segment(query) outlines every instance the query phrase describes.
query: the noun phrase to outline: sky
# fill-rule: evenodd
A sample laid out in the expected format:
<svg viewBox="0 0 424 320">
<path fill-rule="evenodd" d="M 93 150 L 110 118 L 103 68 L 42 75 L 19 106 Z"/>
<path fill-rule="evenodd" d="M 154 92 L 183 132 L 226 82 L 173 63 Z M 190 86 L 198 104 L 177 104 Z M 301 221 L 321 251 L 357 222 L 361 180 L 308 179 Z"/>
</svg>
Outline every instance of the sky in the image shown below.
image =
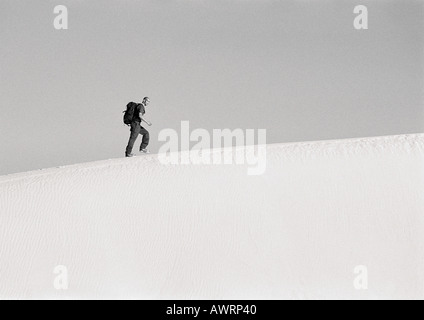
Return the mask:
<svg viewBox="0 0 424 320">
<path fill-rule="evenodd" d="M 141 101 L 145 95 L 152 99 L 145 116 L 152 122 L 150 151 L 157 152 L 163 143 L 158 141 L 159 131 L 170 128 L 180 131 L 181 121 L 190 121 L 190 129 L 267 129 L 267 143 L 276 143 L 375 136 L 424 132 L 424 0 L 296 0 L 284 1 L 262 0 L 89 0 L 1 0 L 0 5 L 0 175 L 104 159 L 123 157 L 130 131 L 122 122 L 122 112 L 129 101 Z M 369 12 L 369 30 L 355 30 L 353 8 L 358 5 L 367 5 Z M 66 5 L 69 12 L 69 30 L 56 30 L 53 25 L 55 15 L 52 10 L 58 5 Z"/>
</svg>

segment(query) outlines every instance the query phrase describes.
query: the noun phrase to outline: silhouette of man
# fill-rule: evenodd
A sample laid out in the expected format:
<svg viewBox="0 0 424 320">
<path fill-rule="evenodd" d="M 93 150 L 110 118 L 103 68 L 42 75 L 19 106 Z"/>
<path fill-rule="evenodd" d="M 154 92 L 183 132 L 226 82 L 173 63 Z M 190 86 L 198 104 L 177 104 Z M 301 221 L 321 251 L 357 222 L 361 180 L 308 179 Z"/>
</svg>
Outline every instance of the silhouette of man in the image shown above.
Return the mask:
<svg viewBox="0 0 424 320">
<path fill-rule="evenodd" d="M 149 142 L 150 137 L 148 132 L 145 128 L 141 126 L 141 122 L 145 122 L 149 126 L 153 125 L 148 121 L 143 118 L 145 113 L 145 109 L 150 102 L 150 99 L 147 97 L 145 97 L 142 103 L 137 105 L 134 112 L 133 120 L 131 124 L 131 133 L 129 141 L 126 150 L 126 157 L 133 157 L 134 155 L 132 152 L 135 142 L 139 135 L 143 135 L 142 142 L 140 148 L 140 152 L 145 153 L 150 153 L 147 149 Z"/>
</svg>

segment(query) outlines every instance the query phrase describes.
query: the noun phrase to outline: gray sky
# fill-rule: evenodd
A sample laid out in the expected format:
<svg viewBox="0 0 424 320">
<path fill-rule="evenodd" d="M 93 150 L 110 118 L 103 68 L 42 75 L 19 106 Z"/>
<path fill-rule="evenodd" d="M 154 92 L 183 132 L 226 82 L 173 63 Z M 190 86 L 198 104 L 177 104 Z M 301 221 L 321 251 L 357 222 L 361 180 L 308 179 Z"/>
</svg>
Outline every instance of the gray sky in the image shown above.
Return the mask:
<svg viewBox="0 0 424 320">
<path fill-rule="evenodd" d="M 271 143 L 424 132 L 424 0 L 321 0 L 274 1 L 254 0 L 89 0 L 1 0 L 0 5 L 0 134 L 0 175 L 55 166 L 123 156 L 130 132 L 122 123 L 122 112 L 127 102 L 150 96 L 152 101 L 145 116 L 155 124 L 150 130 L 152 136 L 150 150 L 156 152 L 161 147 L 156 137 L 161 129 L 172 128 L 179 130 L 181 120 L 190 120 L 191 129 L 267 128 L 267 142 Z M 358 31 L 353 28 L 353 8 L 359 4 L 368 5 L 370 30 Z M 69 30 L 58 31 L 53 28 L 53 8 L 61 3 L 69 8 Z"/>
</svg>

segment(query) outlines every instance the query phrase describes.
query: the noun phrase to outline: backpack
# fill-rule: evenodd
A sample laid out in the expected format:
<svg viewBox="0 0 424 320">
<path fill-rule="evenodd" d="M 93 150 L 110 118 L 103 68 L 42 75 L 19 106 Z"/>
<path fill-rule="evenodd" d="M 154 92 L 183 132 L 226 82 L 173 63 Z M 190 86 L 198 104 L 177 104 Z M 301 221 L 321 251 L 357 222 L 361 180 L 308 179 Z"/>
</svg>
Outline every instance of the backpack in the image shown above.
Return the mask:
<svg viewBox="0 0 424 320">
<path fill-rule="evenodd" d="M 137 104 L 133 102 L 129 102 L 131 103 L 128 103 L 126 111 L 123 112 L 124 114 L 123 120 L 124 124 L 128 125 L 132 125 L 131 124 L 133 121 L 134 114 L 137 106 Z"/>
</svg>

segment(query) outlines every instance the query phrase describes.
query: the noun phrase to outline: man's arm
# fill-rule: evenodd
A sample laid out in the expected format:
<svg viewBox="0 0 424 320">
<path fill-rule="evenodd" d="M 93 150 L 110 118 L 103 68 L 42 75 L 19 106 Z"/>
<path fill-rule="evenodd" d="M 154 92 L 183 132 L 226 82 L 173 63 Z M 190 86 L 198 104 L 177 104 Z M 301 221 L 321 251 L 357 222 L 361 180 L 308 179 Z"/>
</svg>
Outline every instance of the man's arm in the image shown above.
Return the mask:
<svg viewBox="0 0 424 320">
<path fill-rule="evenodd" d="M 141 104 L 139 104 L 138 107 L 138 109 L 140 116 L 141 121 L 146 123 L 148 126 L 152 126 L 152 123 L 145 119 L 144 118 L 145 110 L 143 105 Z"/>
<path fill-rule="evenodd" d="M 140 117 L 143 123 L 144 121 L 148 126 L 152 126 L 152 123 L 147 120 L 144 119 L 143 116 L 140 116 Z"/>
</svg>

